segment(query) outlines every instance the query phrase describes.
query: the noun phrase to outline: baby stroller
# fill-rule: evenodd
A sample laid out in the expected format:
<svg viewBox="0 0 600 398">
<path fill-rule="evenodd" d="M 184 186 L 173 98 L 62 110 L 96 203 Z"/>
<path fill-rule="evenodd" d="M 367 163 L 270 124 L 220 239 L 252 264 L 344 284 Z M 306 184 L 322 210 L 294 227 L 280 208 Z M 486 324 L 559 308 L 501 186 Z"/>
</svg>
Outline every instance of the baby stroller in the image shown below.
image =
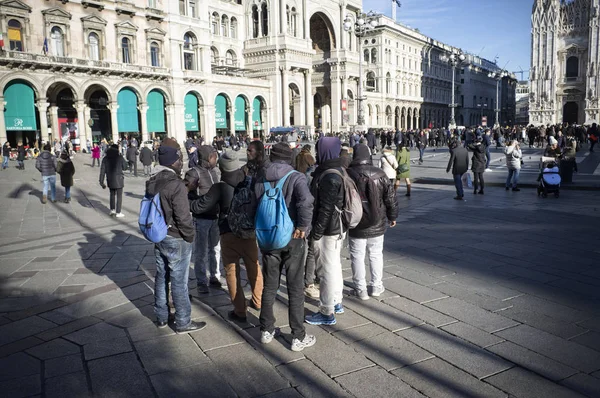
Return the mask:
<svg viewBox="0 0 600 398">
<path fill-rule="evenodd" d="M 549 194 L 553 194 L 557 199 L 560 194 L 560 185 L 561 183 L 560 170 L 556 161 L 554 158 L 542 157 L 540 174 L 538 178 L 539 184 L 537 189 L 538 195 L 546 198 Z"/>
</svg>

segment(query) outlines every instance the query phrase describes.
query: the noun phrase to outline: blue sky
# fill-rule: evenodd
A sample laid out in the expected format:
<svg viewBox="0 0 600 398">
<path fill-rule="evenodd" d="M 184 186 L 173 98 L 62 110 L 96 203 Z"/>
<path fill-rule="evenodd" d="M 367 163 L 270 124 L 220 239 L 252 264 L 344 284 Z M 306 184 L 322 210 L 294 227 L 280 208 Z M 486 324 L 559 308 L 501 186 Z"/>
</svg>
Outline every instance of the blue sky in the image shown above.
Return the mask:
<svg viewBox="0 0 600 398">
<path fill-rule="evenodd" d="M 498 56 L 498 65 L 512 72 L 525 70 L 524 78 L 527 79 L 530 66 L 530 41 L 532 0 L 401 0 L 402 6 L 397 9 L 397 21 L 418 29 L 423 33 L 447 44 L 459 47 L 466 51 L 479 55 L 492 61 Z M 363 8 L 365 12 L 372 10 L 391 16 L 392 0 L 363 0 Z M 520 79 L 520 73 L 516 77 Z"/>
</svg>

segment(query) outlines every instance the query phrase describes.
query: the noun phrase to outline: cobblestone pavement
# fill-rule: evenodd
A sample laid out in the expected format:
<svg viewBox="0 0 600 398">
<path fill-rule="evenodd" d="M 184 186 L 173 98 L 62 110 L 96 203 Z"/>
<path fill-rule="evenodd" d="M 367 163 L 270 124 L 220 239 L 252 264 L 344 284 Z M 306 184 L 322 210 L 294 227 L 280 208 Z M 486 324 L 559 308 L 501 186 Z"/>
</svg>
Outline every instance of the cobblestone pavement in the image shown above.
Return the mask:
<svg viewBox="0 0 600 398">
<path fill-rule="evenodd" d="M 58 203 L 41 205 L 41 178 L 29 160 L 24 172 L 12 168 L 0 173 L 0 396 L 84 397 L 151 396 L 331 397 L 346 396 L 369 397 L 555 397 L 600 396 L 600 248 L 597 243 L 600 209 L 597 192 L 564 191 L 560 199 L 538 199 L 533 188 L 511 193 L 501 188 L 487 188 L 485 196 L 467 193 L 467 201 L 457 202 L 450 186 L 417 185 L 411 198 L 398 195 L 401 209 L 397 227 L 389 231 L 385 240 L 384 295 L 364 302 L 345 296 L 345 310 L 335 326 L 306 326 L 317 338 L 317 344 L 297 354 L 289 350 L 285 289 L 283 285 L 276 306 L 277 323 L 283 334 L 266 347 L 260 344 L 257 313 L 251 310 L 246 324 L 233 324 L 223 317 L 231 307 L 227 294 L 219 289 L 201 297 L 193 293 L 193 318 L 207 321 L 207 329 L 187 335 L 176 335 L 170 328 L 158 329 L 153 325 L 152 297 L 154 262 L 151 246 L 137 234 L 136 215 L 145 179 L 126 176 L 123 220 L 108 217 L 108 192 L 97 186 L 97 169 L 91 169 L 89 156 L 77 155 L 72 203 L 60 203 L 64 190 L 58 186 Z M 351 281 L 350 261 L 344 252 L 343 266 L 349 294 Z M 316 302 L 307 300 L 306 311 L 316 310 Z"/>
</svg>

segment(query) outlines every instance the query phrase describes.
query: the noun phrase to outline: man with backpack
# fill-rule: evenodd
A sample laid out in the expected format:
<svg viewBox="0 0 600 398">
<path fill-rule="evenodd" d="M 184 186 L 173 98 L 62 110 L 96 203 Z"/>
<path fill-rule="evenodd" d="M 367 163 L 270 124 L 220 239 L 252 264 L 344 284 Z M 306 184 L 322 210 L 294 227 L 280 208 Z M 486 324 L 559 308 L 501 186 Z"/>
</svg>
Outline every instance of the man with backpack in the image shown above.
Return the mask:
<svg viewBox="0 0 600 398">
<path fill-rule="evenodd" d="M 276 333 L 273 308 L 279 287 L 282 269 L 285 270 L 289 302 L 288 314 L 292 337 L 291 350 L 300 351 L 315 344 L 316 340 L 315 336 L 306 334 L 303 322 L 304 312 L 304 266 L 303 261 L 305 238 L 311 226 L 313 198 L 309 191 L 305 175 L 295 171 L 291 165 L 292 151 L 287 143 L 278 143 L 271 148 L 270 163 L 266 163 L 255 184 L 255 193 L 258 200 L 255 219 L 257 240 L 263 256 L 263 274 L 264 284 L 260 317 L 261 333 L 261 342 L 266 345 L 272 341 Z M 286 214 L 274 214 L 274 209 L 284 210 Z"/>
<path fill-rule="evenodd" d="M 146 197 L 153 197 L 158 194 L 163 217 L 168 230 L 165 239 L 155 244 L 156 271 L 155 282 L 155 304 L 154 309 L 157 319 L 157 326 L 162 329 L 168 325 L 169 311 L 168 303 L 169 295 L 169 285 L 175 312 L 175 331 L 179 334 L 200 330 L 206 326 L 206 322 L 196 322 L 191 320 L 191 305 L 188 292 L 188 282 L 189 268 L 194 238 L 194 227 L 189 209 L 186 186 L 180 178 L 183 162 L 179 144 L 173 139 L 165 138 L 158 150 L 159 164 L 155 169 L 156 173 L 146 182 Z"/>
<path fill-rule="evenodd" d="M 354 147 L 353 160 L 348 170 L 348 174 L 355 182 L 362 200 L 363 212 L 360 223 L 354 228 L 349 230 L 349 249 L 356 295 L 362 300 L 368 300 L 370 295 L 378 298 L 385 290 L 382 282 L 383 266 L 383 251 L 384 235 L 388 225 L 394 228 L 398 214 L 396 194 L 393 184 L 384 171 L 372 165 L 369 149 L 363 145 L 358 145 Z M 365 255 L 368 250 L 371 275 L 369 285 L 371 292 L 367 291 L 365 267 Z"/>
<path fill-rule="evenodd" d="M 340 314 L 344 312 L 342 304 L 343 281 L 341 261 L 341 250 L 347 227 L 342 223 L 342 213 L 345 209 L 345 174 L 340 156 L 341 148 L 341 141 L 335 137 L 324 137 L 317 142 L 316 147 L 318 167 L 313 174 L 313 180 L 311 184 L 311 192 L 315 199 L 311 236 L 317 271 L 320 281 L 320 311 L 305 318 L 306 323 L 317 325 L 334 325 L 336 321 L 335 314 Z"/>
</svg>

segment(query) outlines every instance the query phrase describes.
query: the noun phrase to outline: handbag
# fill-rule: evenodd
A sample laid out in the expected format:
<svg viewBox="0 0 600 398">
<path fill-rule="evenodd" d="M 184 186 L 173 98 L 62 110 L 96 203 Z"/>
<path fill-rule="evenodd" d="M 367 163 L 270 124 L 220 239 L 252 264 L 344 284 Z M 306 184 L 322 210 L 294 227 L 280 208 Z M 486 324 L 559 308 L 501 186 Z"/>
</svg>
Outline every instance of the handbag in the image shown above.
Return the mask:
<svg viewBox="0 0 600 398">
<path fill-rule="evenodd" d="M 469 189 L 473 188 L 473 185 L 470 173 L 468 172 L 466 172 L 462 177 L 461 179 L 463 187 L 464 188 L 469 188 Z"/>
<path fill-rule="evenodd" d="M 401 174 L 408 172 L 410 169 L 408 164 L 404 163 L 403 163 L 399 165 L 397 171 Z"/>
</svg>

